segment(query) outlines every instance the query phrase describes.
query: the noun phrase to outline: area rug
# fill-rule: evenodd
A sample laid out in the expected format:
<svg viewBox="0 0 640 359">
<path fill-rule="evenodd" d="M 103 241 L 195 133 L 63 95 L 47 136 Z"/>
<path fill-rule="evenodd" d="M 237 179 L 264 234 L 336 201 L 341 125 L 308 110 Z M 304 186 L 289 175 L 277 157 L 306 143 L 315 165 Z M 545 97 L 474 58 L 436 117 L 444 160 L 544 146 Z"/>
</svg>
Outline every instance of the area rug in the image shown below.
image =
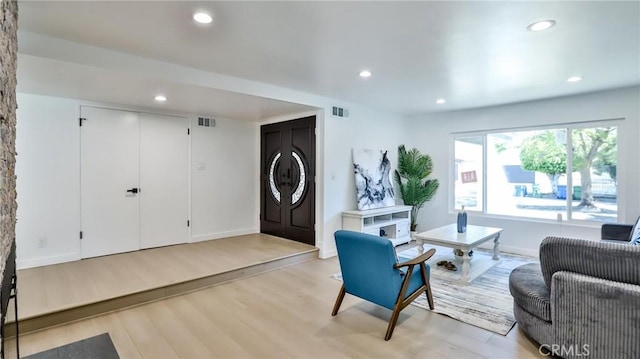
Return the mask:
<svg viewBox="0 0 640 359">
<path fill-rule="evenodd" d="M 119 359 L 119 356 L 108 333 L 104 333 L 102 334 L 65 345 L 24 357 L 26 359 L 84 359 Z"/>
<path fill-rule="evenodd" d="M 513 299 L 509 291 L 508 281 L 510 272 L 520 265 L 537 261 L 536 258 L 513 255 L 501 254 L 500 259 L 497 264 L 475 279 L 469 284 L 460 284 L 459 282 L 442 279 L 433 273 L 430 280 L 434 301 L 434 312 L 445 315 L 465 323 L 502 335 L 507 335 L 516 323 L 513 313 Z M 411 303 L 421 308 L 429 310 L 426 294 L 423 294 Z M 416 257 L 417 249 L 413 248 L 406 251 L 398 253 L 398 257 Z M 341 281 L 341 272 L 331 276 Z M 433 272 L 438 271 L 435 264 L 430 263 Z"/>
</svg>

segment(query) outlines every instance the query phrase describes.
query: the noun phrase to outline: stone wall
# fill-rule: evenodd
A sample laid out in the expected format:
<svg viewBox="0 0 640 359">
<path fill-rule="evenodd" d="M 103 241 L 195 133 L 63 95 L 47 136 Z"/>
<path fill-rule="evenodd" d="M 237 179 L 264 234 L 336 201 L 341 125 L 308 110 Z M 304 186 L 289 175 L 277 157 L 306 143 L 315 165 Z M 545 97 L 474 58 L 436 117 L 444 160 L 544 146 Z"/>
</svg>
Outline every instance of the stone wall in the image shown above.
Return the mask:
<svg viewBox="0 0 640 359">
<path fill-rule="evenodd" d="M 17 206 L 16 200 L 15 149 L 16 119 L 16 84 L 18 7 L 17 1 L 5 0 L 0 0 L 0 141 L 0 276 L 4 271 L 4 266 L 12 244 L 15 239 L 16 210 Z"/>
</svg>

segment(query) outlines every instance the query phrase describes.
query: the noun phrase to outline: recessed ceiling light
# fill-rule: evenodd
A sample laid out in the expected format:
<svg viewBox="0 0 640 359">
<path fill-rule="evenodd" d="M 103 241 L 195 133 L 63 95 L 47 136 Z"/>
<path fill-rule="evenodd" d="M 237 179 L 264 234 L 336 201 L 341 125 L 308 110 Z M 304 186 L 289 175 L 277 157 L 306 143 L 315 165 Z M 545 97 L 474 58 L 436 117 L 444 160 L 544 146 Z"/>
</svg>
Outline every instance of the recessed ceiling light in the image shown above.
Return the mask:
<svg viewBox="0 0 640 359">
<path fill-rule="evenodd" d="M 163 95 L 158 95 L 154 97 L 155 100 L 159 102 L 163 102 L 167 100 L 167 97 Z"/>
<path fill-rule="evenodd" d="M 197 22 L 203 24 L 208 24 L 212 22 L 213 20 L 212 16 L 210 14 L 203 12 L 198 12 L 193 15 L 193 19 Z"/>
<path fill-rule="evenodd" d="M 543 21 L 538 21 L 531 24 L 527 27 L 528 30 L 536 32 L 543 31 L 555 26 L 556 22 L 553 20 L 541 20 Z"/>
<path fill-rule="evenodd" d="M 580 76 L 573 76 L 569 78 L 566 80 L 569 82 L 577 82 L 582 80 L 582 77 Z"/>
<path fill-rule="evenodd" d="M 359 73 L 359 75 L 360 77 L 367 78 L 371 76 L 373 74 L 368 70 L 364 70 Z"/>
<path fill-rule="evenodd" d="M 437 104 L 442 104 L 446 103 L 445 99 L 439 99 L 437 100 L 436 101 Z"/>
</svg>

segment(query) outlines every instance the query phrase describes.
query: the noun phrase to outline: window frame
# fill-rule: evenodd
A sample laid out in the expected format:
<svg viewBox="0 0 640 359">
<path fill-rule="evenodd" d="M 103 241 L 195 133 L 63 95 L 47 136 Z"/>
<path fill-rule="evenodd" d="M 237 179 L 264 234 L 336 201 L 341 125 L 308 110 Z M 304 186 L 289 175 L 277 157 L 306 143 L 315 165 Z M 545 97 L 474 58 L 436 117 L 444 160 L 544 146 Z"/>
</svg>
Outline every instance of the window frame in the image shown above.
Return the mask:
<svg viewBox="0 0 640 359">
<path fill-rule="evenodd" d="M 455 146 L 456 140 L 465 137 L 482 136 L 482 201 L 481 210 L 464 208 L 478 217 L 494 218 L 519 221 L 569 224 L 587 227 L 599 227 L 606 222 L 578 219 L 573 219 L 573 209 L 571 204 L 573 192 L 573 175 L 566 175 L 566 181 L 567 193 L 565 202 L 566 210 L 566 218 L 558 219 L 553 219 L 489 213 L 487 209 L 487 187 L 488 183 L 487 162 L 487 135 L 509 132 L 537 131 L 566 129 L 567 174 L 573 174 L 573 153 L 572 149 L 573 137 L 573 130 L 586 128 L 615 127 L 618 134 L 616 145 L 617 149 L 616 162 L 620 164 L 620 135 L 619 131 L 623 122 L 624 118 L 557 123 L 533 126 L 526 126 L 470 131 L 451 132 L 450 137 L 448 209 L 450 214 L 455 214 L 460 209 L 456 207 L 455 181 L 456 177 L 456 162 Z M 615 223 L 619 223 L 620 219 L 624 217 L 619 200 L 621 196 L 620 190 L 623 186 L 617 186 L 616 191 L 616 200 L 617 210 Z"/>
</svg>

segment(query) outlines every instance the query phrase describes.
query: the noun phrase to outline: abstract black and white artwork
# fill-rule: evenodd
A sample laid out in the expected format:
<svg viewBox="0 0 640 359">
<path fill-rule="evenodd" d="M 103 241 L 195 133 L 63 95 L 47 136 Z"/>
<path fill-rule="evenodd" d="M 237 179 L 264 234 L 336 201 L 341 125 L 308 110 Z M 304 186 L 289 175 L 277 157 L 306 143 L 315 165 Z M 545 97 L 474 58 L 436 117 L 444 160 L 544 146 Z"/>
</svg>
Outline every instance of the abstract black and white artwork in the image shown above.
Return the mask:
<svg viewBox="0 0 640 359">
<path fill-rule="evenodd" d="M 394 192 L 390 176 L 391 164 L 387 156 L 388 151 L 383 150 L 353 149 L 353 160 L 355 179 L 358 210 L 363 210 L 393 206 L 395 205 Z"/>
</svg>

